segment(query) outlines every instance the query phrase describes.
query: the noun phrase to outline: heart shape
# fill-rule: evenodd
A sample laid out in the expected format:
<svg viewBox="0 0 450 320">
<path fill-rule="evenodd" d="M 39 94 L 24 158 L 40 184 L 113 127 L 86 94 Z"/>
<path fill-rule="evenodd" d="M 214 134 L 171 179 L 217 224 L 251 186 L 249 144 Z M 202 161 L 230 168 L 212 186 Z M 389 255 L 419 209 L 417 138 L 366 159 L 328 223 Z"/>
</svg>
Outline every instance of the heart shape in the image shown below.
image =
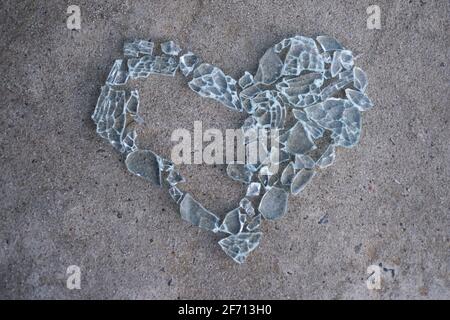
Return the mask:
<svg viewBox="0 0 450 320">
<path fill-rule="evenodd" d="M 146 40 L 135 40 L 124 43 L 124 59 L 116 60 L 101 91 L 92 118 L 96 124 L 98 134 L 109 141 L 115 149 L 126 156 L 125 164 L 130 172 L 147 180 L 167 187 L 171 197 L 180 207 L 181 218 L 197 226 L 213 232 L 228 235 L 219 241 L 221 248 L 237 263 L 244 262 L 249 253 L 258 246 L 262 235 L 260 229 L 261 221 L 278 219 L 286 213 L 289 193 L 298 195 L 313 178 L 317 170 L 330 166 L 334 161 L 336 147 L 351 148 L 358 143 L 361 130 L 361 112 L 372 108 L 373 104 L 365 93 L 368 83 L 366 74 L 359 68 L 355 67 L 353 54 L 332 37 L 320 36 L 315 39 L 302 36 L 295 36 L 283 40 L 268 49 L 262 57 L 255 75 L 247 72 L 237 81 L 217 67 L 204 63 L 193 53 L 187 52 L 180 56 L 182 49 L 171 40 L 160 45 L 161 55 L 153 55 L 154 43 Z M 226 214 L 223 220 L 205 208 L 188 193 L 184 193 L 178 186 L 184 179 L 176 169 L 173 162 L 150 151 L 137 148 L 136 127 L 143 121 L 139 116 L 139 95 L 137 90 L 125 90 L 122 86 L 130 79 L 146 78 L 152 74 L 174 76 L 178 68 L 189 81 L 188 86 L 200 96 L 216 100 L 234 111 L 245 112 L 249 115 L 241 128 L 246 137 L 253 136 L 259 130 L 281 133 L 276 141 L 281 147 L 274 144 L 265 148 L 263 159 L 255 163 L 229 163 L 226 172 L 232 179 L 248 184 L 247 192 L 237 208 Z M 252 143 L 252 139 L 244 139 L 246 147 Z"/>
</svg>

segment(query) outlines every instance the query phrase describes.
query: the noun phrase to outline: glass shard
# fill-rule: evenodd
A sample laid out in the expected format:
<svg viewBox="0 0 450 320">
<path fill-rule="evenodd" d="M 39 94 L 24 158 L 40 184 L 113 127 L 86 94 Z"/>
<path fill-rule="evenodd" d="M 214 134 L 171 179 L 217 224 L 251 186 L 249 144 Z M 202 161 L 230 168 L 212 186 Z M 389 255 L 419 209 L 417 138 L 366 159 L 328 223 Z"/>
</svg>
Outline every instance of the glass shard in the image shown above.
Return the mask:
<svg viewBox="0 0 450 320">
<path fill-rule="evenodd" d="M 251 182 L 253 173 L 250 166 L 249 165 L 239 164 L 230 163 L 227 167 L 227 172 L 228 176 L 234 180 L 242 182 L 248 184 Z"/>
<path fill-rule="evenodd" d="M 180 204 L 180 213 L 182 219 L 189 222 L 194 225 L 199 227 L 216 233 L 219 229 L 219 218 L 214 214 L 207 210 L 197 201 L 188 193 L 184 197 Z"/>
<path fill-rule="evenodd" d="M 219 228 L 219 231 L 230 234 L 237 234 L 241 232 L 243 228 L 244 224 L 246 220 L 246 215 L 241 213 L 240 209 L 238 208 L 227 213 L 222 223 Z"/>
<path fill-rule="evenodd" d="M 331 73 L 331 75 L 333 78 L 337 76 L 338 72 L 339 74 L 343 68 L 340 57 L 341 55 L 341 51 L 335 51 L 333 55 L 333 57 L 330 69 Z"/>
<path fill-rule="evenodd" d="M 184 194 L 183 193 L 180 189 L 175 186 L 173 186 L 169 188 L 169 193 L 172 199 L 178 204 L 182 199 Z"/>
<path fill-rule="evenodd" d="M 249 197 L 255 197 L 259 196 L 261 188 L 261 184 L 258 182 L 251 182 L 247 189 L 246 196 Z"/>
<path fill-rule="evenodd" d="M 306 168 L 307 169 L 312 169 L 314 168 L 316 164 L 314 160 L 308 155 L 296 155 L 295 158 L 294 166 L 295 170 L 298 170 Z"/>
<path fill-rule="evenodd" d="M 190 88 L 201 96 L 213 99 L 220 102 L 230 109 L 242 111 L 242 107 L 236 89 L 236 80 L 224 74 L 220 69 L 209 64 L 203 63 L 193 71 L 193 79 L 188 84 Z"/>
<path fill-rule="evenodd" d="M 365 92 L 366 89 L 368 84 L 368 81 L 366 73 L 361 69 L 359 67 L 355 67 L 353 70 L 354 74 L 354 87 L 358 90 L 362 92 Z"/>
<path fill-rule="evenodd" d="M 246 232 L 244 233 L 240 233 L 236 235 L 232 235 L 219 241 L 219 244 L 224 251 L 228 255 L 236 262 L 240 264 L 245 261 L 249 253 L 255 249 L 259 244 L 262 234 L 263 233 L 257 232 Z"/>
<path fill-rule="evenodd" d="M 342 50 L 339 55 L 340 63 L 344 69 L 348 70 L 352 68 L 354 65 L 353 54 L 351 51 L 347 50 Z"/>
<path fill-rule="evenodd" d="M 276 85 L 277 89 L 282 93 L 293 106 L 298 107 L 303 107 L 319 102 L 320 98 L 320 89 L 323 83 L 324 78 L 322 74 L 318 73 L 308 73 L 295 78 L 284 79 Z"/>
<path fill-rule="evenodd" d="M 294 163 L 292 162 L 290 162 L 283 171 L 281 176 L 280 181 L 282 185 L 290 185 L 295 175 L 295 170 Z"/>
<path fill-rule="evenodd" d="M 324 129 L 321 127 L 314 121 L 308 118 L 307 114 L 302 110 L 293 110 L 293 114 L 296 119 L 300 121 L 303 126 L 310 136 L 314 139 L 318 139 L 322 137 L 324 133 Z"/>
<path fill-rule="evenodd" d="M 257 214 L 259 215 L 254 216 L 247 224 L 245 227 L 246 230 L 251 232 L 255 231 L 259 231 L 260 230 L 261 222 L 261 214 Z"/>
<path fill-rule="evenodd" d="M 289 136 L 286 142 L 285 147 L 285 151 L 292 154 L 305 154 L 312 150 L 316 148 L 315 144 L 308 133 L 305 129 L 301 122 L 297 122 L 294 127 L 289 130 Z"/>
<path fill-rule="evenodd" d="M 200 62 L 200 59 L 196 55 L 191 52 L 188 52 L 180 57 L 180 61 L 179 62 L 180 66 L 180 70 L 185 77 L 189 76 L 194 70 Z"/>
<path fill-rule="evenodd" d="M 141 55 L 152 55 L 154 46 L 154 43 L 150 41 L 142 40 L 129 40 L 124 43 L 124 56 L 127 57 L 136 58 L 140 56 Z"/>
<path fill-rule="evenodd" d="M 317 160 L 317 165 L 321 168 L 325 168 L 333 164 L 333 163 L 335 159 L 335 146 L 333 145 L 329 145 L 326 150 L 322 155 L 318 161 Z"/>
<path fill-rule="evenodd" d="M 128 60 L 128 68 L 131 79 L 145 78 L 152 74 L 157 74 L 161 75 L 174 76 L 176 71 L 178 67 L 178 63 L 176 59 L 172 56 L 164 54 L 160 56 L 153 56 L 145 55 L 140 58 L 133 58 Z"/>
<path fill-rule="evenodd" d="M 152 152 L 148 150 L 137 150 L 128 154 L 125 162 L 127 169 L 132 173 L 156 184 L 159 184 L 159 168 L 157 159 L 157 155 Z"/>
<path fill-rule="evenodd" d="M 322 55 L 319 52 L 315 42 L 313 39 L 301 36 L 296 36 L 291 38 L 291 42 L 289 50 L 286 56 L 282 74 L 286 76 L 298 76 L 301 72 L 305 70 L 307 71 L 324 72 L 324 63 Z"/>
<path fill-rule="evenodd" d="M 179 183 L 185 182 L 185 180 L 182 176 L 178 171 L 173 169 L 169 171 L 169 174 L 166 180 L 172 186 L 174 186 L 178 184 Z"/>
<path fill-rule="evenodd" d="M 343 50 L 343 48 L 341 44 L 334 38 L 327 36 L 318 36 L 316 39 L 319 43 L 322 48 L 324 52 L 330 51 Z"/>
<path fill-rule="evenodd" d="M 239 206 L 244 212 L 248 217 L 253 217 L 255 213 L 255 210 L 250 200 L 246 198 L 242 198 L 239 204 Z"/>
<path fill-rule="evenodd" d="M 168 41 L 160 44 L 162 52 L 168 55 L 175 56 L 176 56 L 182 51 L 181 47 L 177 45 L 174 41 Z"/>
<path fill-rule="evenodd" d="M 277 187 L 273 187 L 265 193 L 261 200 L 259 207 L 259 211 L 265 219 L 269 220 L 273 220 L 281 218 L 287 211 L 287 207 L 288 193 L 284 190 Z"/>
<path fill-rule="evenodd" d="M 291 194 L 296 195 L 302 191 L 311 180 L 315 174 L 315 170 L 305 169 L 301 169 L 296 175 L 293 180 L 291 186 Z"/>
<path fill-rule="evenodd" d="M 373 104 L 371 100 L 367 97 L 367 95 L 359 91 L 354 90 L 350 89 L 346 89 L 345 92 L 347 97 L 353 104 L 355 106 L 361 111 L 366 111 L 372 108 Z"/>
<path fill-rule="evenodd" d="M 278 80 L 281 74 L 283 67 L 283 63 L 278 55 L 273 48 L 269 48 L 260 60 L 259 65 L 254 80 L 257 83 L 261 83 L 267 85 L 271 84 Z"/>
<path fill-rule="evenodd" d="M 278 92 L 271 90 L 267 90 L 257 94 L 250 101 L 253 117 L 256 121 L 256 126 L 262 128 L 272 129 L 277 128 L 281 129 L 284 127 L 284 123 L 286 116 L 286 109 Z"/>
<path fill-rule="evenodd" d="M 111 86 L 119 85 L 123 85 L 127 82 L 129 75 L 127 69 L 125 60 L 121 59 L 117 59 L 114 64 L 107 78 L 106 83 L 107 84 Z"/>
<path fill-rule="evenodd" d="M 238 83 L 241 88 L 244 89 L 254 84 L 255 81 L 254 80 L 253 76 L 247 71 L 245 71 L 244 75 L 239 79 Z"/>
<path fill-rule="evenodd" d="M 136 134 L 134 129 L 135 123 L 141 121 L 138 115 L 139 101 L 139 96 L 136 90 L 129 92 L 122 90 L 117 90 L 107 86 L 103 86 L 92 117 L 97 126 L 97 133 L 102 137 L 108 140 L 114 148 L 120 152 L 125 153 L 132 151 L 136 148 Z"/>
</svg>

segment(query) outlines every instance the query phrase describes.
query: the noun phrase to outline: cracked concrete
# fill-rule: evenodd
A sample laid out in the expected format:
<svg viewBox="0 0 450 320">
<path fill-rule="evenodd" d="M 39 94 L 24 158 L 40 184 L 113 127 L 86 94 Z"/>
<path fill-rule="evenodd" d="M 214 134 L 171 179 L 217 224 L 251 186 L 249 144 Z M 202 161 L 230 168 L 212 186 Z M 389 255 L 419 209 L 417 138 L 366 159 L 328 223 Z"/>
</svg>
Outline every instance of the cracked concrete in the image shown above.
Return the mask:
<svg viewBox="0 0 450 320">
<path fill-rule="evenodd" d="M 3 77 L 1 114 L 0 235 L 0 297 L 8 299 L 66 298 L 71 299 L 115 298 L 180 299 L 230 298 L 303 299 L 449 299 L 450 162 L 449 97 L 449 1 L 376 1 L 382 11 L 382 30 L 367 30 L 366 25 L 368 1 L 214 1 L 84 1 L 75 3 L 81 7 L 81 31 L 69 31 L 66 27 L 66 1 L 3 1 L 1 11 L 1 73 Z M 100 89 L 115 58 L 119 57 L 124 39 L 138 37 L 160 40 L 172 39 L 237 79 L 246 69 L 254 73 L 263 52 L 278 40 L 296 34 L 311 36 L 326 34 L 334 36 L 359 55 L 358 64 L 367 72 L 370 82 L 368 92 L 377 107 L 364 114 L 362 142 L 352 150 L 339 149 L 335 165 L 319 173 L 312 184 L 298 197 L 290 198 L 288 214 L 282 220 L 264 224 L 262 243 L 243 266 L 235 265 L 219 248 L 216 237 L 182 221 L 166 193 L 127 173 L 121 158 L 95 134 L 90 118 Z M 202 120 L 204 127 L 226 128 L 239 126 L 244 117 L 191 92 L 181 76 L 174 78 L 151 78 L 141 82 L 142 113 L 147 125 L 142 132 L 142 144 L 166 156 L 170 154 L 170 132 L 180 127 L 191 129 L 195 120 Z M 227 178 L 223 167 L 194 166 L 186 176 L 195 195 L 208 209 L 224 214 L 237 204 L 245 188 Z M 382 290 L 368 290 L 366 284 L 368 266 L 381 264 Z M 69 265 L 81 266 L 81 290 L 67 290 L 66 270 Z"/>
</svg>

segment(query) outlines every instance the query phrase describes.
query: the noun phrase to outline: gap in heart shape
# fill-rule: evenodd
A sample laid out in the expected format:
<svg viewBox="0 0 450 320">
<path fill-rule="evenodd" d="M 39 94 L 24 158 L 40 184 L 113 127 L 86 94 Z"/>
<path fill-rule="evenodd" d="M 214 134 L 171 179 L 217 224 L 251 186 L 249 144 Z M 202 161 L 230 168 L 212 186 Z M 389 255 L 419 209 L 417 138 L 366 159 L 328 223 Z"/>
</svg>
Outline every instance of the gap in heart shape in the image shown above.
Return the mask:
<svg viewBox="0 0 450 320">
<path fill-rule="evenodd" d="M 205 99 L 194 92 L 188 87 L 186 79 L 178 72 L 174 78 L 162 75 L 154 75 L 146 79 L 131 80 L 127 86 L 139 90 L 140 104 L 139 114 L 145 122 L 137 128 L 138 141 L 140 148 L 151 150 L 167 159 L 171 159 L 171 150 L 178 142 L 171 142 L 172 132 L 177 129 L 185 129 L 189 131 L 193 140 L 194 126 L 194 121 L 201 121 L 203 132 L 207 129 L 219 129 L 225 138 L 225 129 L 239 129 L 248 115 L 225 108 L 219 103 L 211 99 Z M 230 211 L 238 206 L 240 201 L 244 195 L 247 187 L 243 183 L 232 180 L 226 175 L 226 164 L 211 165 L 203 163 L 204 164 L 182 164 L 176 166 L 187 182 L 183 184 L 183 190 L 190 193 L 207 208 L 222 218 Z M 168 196 L 168 203 L 173 204 L 174 211 L 178 211 L 177 207 L 169 198 L 165 189 L 161 189 L 156 185 L 148 185 L 154 193 L 160 192 Z M 209 143 L 203 143 L 203 147 Z"/>
</svg>

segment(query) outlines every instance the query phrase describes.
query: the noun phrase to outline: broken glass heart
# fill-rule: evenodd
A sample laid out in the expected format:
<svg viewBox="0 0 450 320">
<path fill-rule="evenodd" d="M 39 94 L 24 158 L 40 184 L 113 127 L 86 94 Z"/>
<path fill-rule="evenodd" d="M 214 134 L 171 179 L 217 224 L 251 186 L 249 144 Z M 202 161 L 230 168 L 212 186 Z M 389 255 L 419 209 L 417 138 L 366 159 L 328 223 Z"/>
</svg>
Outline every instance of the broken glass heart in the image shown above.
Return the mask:
<svg viewBox="0 0 450 320">
<path fill-rule="evenodd" d="M 331 165 L 335 159 L 337 147 L 351 148 L 358 143 L 361 131 L 361 112 L 371 109 L 373 104 L 366 94 L 368 80 L 363 70 L 355 66 L 355 57 L 334 38 L 327 36 L 320 36 L 315 39 L 302 36 L 296 36 L 282 40 L 267 50 L 261 58 L 255 75 L 245 71 L 242 77 L 236 81 L 217 67 L 203 62 L 193 52 L 185 51 L 172 40 L 160 44 L 161 55 L 154 55 L 154 42 L 144 40 L 135 40 L 124 42 L 124 58 L 115 61 L 100 94 L 92 118 L 96 125 L 98 134 L 110 142 L 112 146 L 126 157 L 125 165 L 131 173 L 167 188 L 172 199 L 179 205 L 181 218 L 196 226 L 224 236 L 218 243 L 224 252 L 238 263 L 243 263 L 250 252 L 258 246 L 262 236 L 261 221 L 278 219 L 287 213 L 289 195 L 300 194 L 313 179 L 317 171 Z M 124 88 L 129 79 L 146 78 L 153 74 L 158 75 L 174 76 L 178 68 L 188 81 L 188 86 L 200 96 L 218 101 L 229 109 L 249 114 L 241 129 L 246 133 L 256 130 L 279 131 L 279 146 L 272 145 L 266 148 L 263 160 L 255 164 L 229 163 L 227 169 L 228 177 L 248 185 L 247 192 L 235 209 L 227 213 L 223 219 L 200 204 L 191 194 L 183 192 L 179 185 L 185 182 L 171 160 L 165 159 L 151 151 L 139 148 L 137 143 L 136 126 L 143 122 L 139 115 L 139 91 Z M 252 144 L 252 139 L 244 139 L 244 145 Z"/>
</svg>

